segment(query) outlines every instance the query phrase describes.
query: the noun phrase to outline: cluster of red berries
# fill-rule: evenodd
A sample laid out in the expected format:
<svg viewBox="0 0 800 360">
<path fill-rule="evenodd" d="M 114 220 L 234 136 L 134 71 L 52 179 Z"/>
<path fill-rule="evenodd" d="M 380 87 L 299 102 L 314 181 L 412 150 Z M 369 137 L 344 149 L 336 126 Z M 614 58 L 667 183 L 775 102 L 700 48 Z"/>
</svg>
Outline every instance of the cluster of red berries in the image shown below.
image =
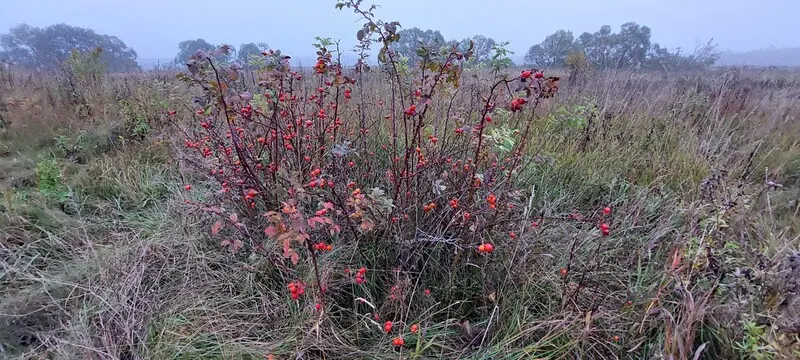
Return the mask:
<svg viewBox="0 0 800 360">
<path fill-rule="evenodd" d="M 599 225 L 603 236 L 608 236 L 610 233 L 609 229 L 609 225 L 605 223 L 603 223 Z"/>
<path fill-rule="evenodd" d="M 326 186 L 333 187 L 334 185 L 333 181 L 324 179 L 320 177 L 321 171 L 318 167 L 309 173 L 311 180 L 308 184 L 309 188 L 314 188 L 318 187 L 323 190 Z"/>
<path fill-rule="evenodd" d="M 403 338 L 399 337 L 392 339 L 392 345 L 396 347 L 401 347 L 405 345 L 405 342 Z"/>
<path fill-rule="evenodd" d="M 305 283 L 304 285 L 301 281 L 297 281 L 295 282 L 291 282 L 288 284 L 288 288 L 290 291 L 292 299 L 295 300 L 300 299 L 298 298 L 304 294 Z"/>
<path fill-rule="evenodd" d="M 393 325 L 393 322 L 391 321 L 386 321 L 384 325 L 384 330 L 386 333 L 390 333 L 392 329 Z"/>
<path fill-rule="evenodd" d="M 414 334 L 418 332 L 418 330 L 419 326 L 416 324 L 412 324 L 410 328 L 411 333 L 413 333 Z"/>
<path fill-rule="evenodd" d="M 451 208 L 456 209 L 458 208 L 459 204 L 459 200 L 457 199 L 451 199 L 449 203 Z"/>
<path fill-rule="evenodd" d="M 600 227 L 603 236 L 607 236 L 610 234 L 609 225 L 606 223 L 601 223 L 599 227 Z M 609 207 L 605 207 L 602 212 L 604 216 L 610 215 L 611 213 L 611 208 Z"/>
<path fill-rule="evenodd" d="M 492 194 L 489 194 L 486 199 L 487 203 L 489 203 L 489 207 L 492 209 L 496 209 L 496 203 L 497 199 L 496 195 Z"/>
<path fill-rule="evenodd" d="M 314 68 L 315 69 L 317 73 L 324 73 L 327 67 L 327 66 L 324 60 L 323 59 L 319 59 L 315 65 Z"/>
<path fill-rule="evenodd" d="M 490 243 L 485 243 L 478 246 L 478 252 L 488 254 L 494 251 L 494 246 Z"/>
<path fill-rule="evenodd" d="M 538 79 L 543 78 L 544 74 L 540 71 L 533 72 L 530 70 L 523 70 L 521 73 L 520 77 L 524 79 L 528 79 L 529 78 L 533 75 L 534 78 Z"/>
<path fill-rule="evenodd" d="M 349 88 L 345 89 L 344 94 L 344 95 L 346 99 L 350 99 L 351 97 L 351 90 L 352 89 Z"/>
<path fill-rule="evenodd" d="M 313 245 L 313 249 L 319 251 L 331 251 L 332 249 L 332 245 L 330 244 L 321 243 L 317 243 Z"/>
<path fill-rule="evenodd" d="M 400 289 L 397 285 L 393 285 L 390 289 L 390 299 L 393 300 L 397 300 L 402 295 Z"/>
<path fill-rule="evenodd" d="M 324 179 L 314 179 L 309 182 L 308 185 L 311 188 L 320 187 L 318 188 L 323 189 L 327 186 L 330 187 L 334 187 L 334 183 L 332 181 Z"/>
<path fill-rule="evenodd" d="M 355 280 L 357 284 L 361 284 L 365 283 L 365 279 L 364 277 L 366 272 L 366 268 L 365 267 L 361 267 L 357 272 L 356 275 Z"/>
<path fill-rule="evenodd" d="M 245 194 L 245 200 L 248 201 L 252 201 L 258 194 L 258 192 L 257 191 L 253 189 L 249 189 Z"/>
<path fill-rule="evenodd" d="M 434 202 L 427 204 L 423 206 L 424 213 L 425 212 L 429 212 L 435 209 L 436 207 L 436 203 L 432 203 Z"/>
<path fill-rule="evenodd" d="M 250 117 L 252 114 L 252 107 L 253 106 L 249 105 L 245 107 L 242 107 L 240 110 L 241 115 L 245 117 Z"/>
<path fill-rule="evenodd" d="M 417 113 L 416 109 L 416 105 L 412 104 L 409 108 L 404 111 L 405 115 L 408 116 L 412 116 L 416 114 Z"/>
<path fill-rule="evenodd" d="M 513 99 L 511 102 L 510 110 L 513 112 L 522 110 L 522 106 L 528 102 L 525 98 L 516 98 L 518 99 Z"/>
</svg>

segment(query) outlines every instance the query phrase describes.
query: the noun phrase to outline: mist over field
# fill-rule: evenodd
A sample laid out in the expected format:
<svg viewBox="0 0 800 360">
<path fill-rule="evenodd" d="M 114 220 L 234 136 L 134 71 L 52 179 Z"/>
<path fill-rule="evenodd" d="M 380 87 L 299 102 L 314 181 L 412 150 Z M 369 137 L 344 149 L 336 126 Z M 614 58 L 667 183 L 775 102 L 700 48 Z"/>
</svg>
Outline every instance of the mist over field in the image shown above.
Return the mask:
<svg viewBox="0 0 800 360">
<path fill-rule="evenodd" d="M 460 40 L 479 35 L 501 42 L 510 41 L 508 49 L 514 52 L 510 59 L 522 65 L 531 46 L 541 43 L 549 35 L 561 30 L 570 31 L 576 43 L 584 32 L 594 34 L 607 24 L 615 33 L 625 23 L 634 22 L 651 30 L 650 43 L 670 51 L 690 55 L 713 39 L 717 51 L 722 53 L 721 65 L 795 65 L 799 62 L 796 52 L 800 44 L 791 29 L 800 10 L 800 3 L 788 0 L 768 0 L 754 6 L 746 1 L 635 1 L 631 0 L 555 2 L 506 1 L 490 6 L 486 1 L 436 2 L 413 0 L 377 3 L 384 18 L 399 22 L 402 27 L 438 31 L 445 40 Z M 117 37 L 137 53 L 137 61 L 147 68 L 172 62 L 178 53 L 178 43 L 187 40 L 204 39 L 209 45 L 230 44 L 237 48 L 242 44 L 263 43 L 296 57 L 297 63 L 314 63 L 312 43 L 317 35 L 341 41 L 346 60 L 355 62 L 356 56 L 350 51 L 356 43 L 353 25 L 359 18 L 351 14 L 332 13 L 327 3 L 306 1 L 270 2 L 229 1 L 224 4 L 181 0 L 168 2 L 148 0 L 129 2 L 94 0 L 59 1 L 49 0 L 5 1 L 0 17 L 0 34 L 22 24 L 40 28 L 62 23 Z"/>
<path fill-rule="evenodd" d="M 0 13 L 0 359 L 771 359 L 800 359 L 800 42 L 793 30 L 800 3 L 788 0 L 740 1 L 395 1 L 331 0 L 268 2 L 57 0 L 5 1 Z"/>
</svg>

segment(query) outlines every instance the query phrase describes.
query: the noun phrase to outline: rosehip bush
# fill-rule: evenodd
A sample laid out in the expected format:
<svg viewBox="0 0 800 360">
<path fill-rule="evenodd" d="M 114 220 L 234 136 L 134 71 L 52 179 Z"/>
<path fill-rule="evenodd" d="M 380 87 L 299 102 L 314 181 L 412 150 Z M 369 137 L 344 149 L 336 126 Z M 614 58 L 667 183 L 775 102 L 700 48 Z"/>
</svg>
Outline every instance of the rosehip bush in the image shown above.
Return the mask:
<svg viewBox="0 0 800 360">
<path fill-rule="evenodd" d="M 339 9 L 349 8 L 364 21 L 357 35 L 360 58 L 355 67 L 342 66 L 338 44 L 328 39 L 317 38 L 316 62 L 311 70 L 294 67 L 289 56 L 276 49 L 262 53 L 264 67 L 250 73 L 237 64 L 219 64 L 213 59 L 232 50 L 227 45 L 210 52 L 197 52 L 187 61 L 187 71 L 179 76 L 192 90 L 191 120 L 181 126 L 182 160 L 206 179 L 186 186 L 189 207 L 211 214 L 210 232 L 229 253 L 244 258 L 253 253 L 280 262 L 292 300 L 303 300 L 306 286 L 315 290 L 314 308 L 324 312 L 326 297 L 342 292 L 328 292 L 328 286 L 348 284 L 357 291 L 371 284 L 363 266 L 354 276 L 330 281 L 334 258 L 347 251 L 352 262 L 346 266 L 361 267 L 358 244 L 380 243 L 394 254 L 395 276 L 407 279 L 413 275 L 407 271 L 439 239 L 452 239 L 445 243 L 456 252 L 490 265 L 496 252 L 505 252 L 511 242 L 519 240 L 509 225 L 525 217 L 523 192 L 516 188 L 514 175 L 527 165 L 528 137 L 537 107 L 557 92 L 558 77 L 543 77 L 538 69 L 527 69 L 516 75 L 499 75 L 476 95 L 480 100 L 464 108 L 453 109 L 447 100 L 464 84 L 463 65 L 473 55 L 471 42 L 437 49 L 420 46 L 420 61 L 412 71 L 398 72 L 398 56 L 390 46 L 399 39 L 400 23 L 380 21 L 357 1 L 337 3 Z M 374 310 L 394 317 L 412 295 L 391 290 L 392 304 Z M 509 129 L 502 147 L 486 138 L 495 125 Z M 378 46 L 378 72 L 367 65 L 368 49 Z M 381 92 L 364 84 L 367 73 L 380 79 Z M 306 284 L 302 267 L 306 263 L 314 281 Z M 408 239 L 414 239 L 416 250 L 408 254 Z M 392 322 L 387 320 L 384 330 L 390 332 Z"/>
</svg>

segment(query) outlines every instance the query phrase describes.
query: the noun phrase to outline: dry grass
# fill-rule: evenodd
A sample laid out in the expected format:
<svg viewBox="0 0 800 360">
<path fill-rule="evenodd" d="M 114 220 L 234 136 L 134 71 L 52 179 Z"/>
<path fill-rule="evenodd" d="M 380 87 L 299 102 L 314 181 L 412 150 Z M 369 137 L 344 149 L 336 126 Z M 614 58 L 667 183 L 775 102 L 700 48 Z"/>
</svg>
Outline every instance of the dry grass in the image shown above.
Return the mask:
<svg viewBox="0 0 800 360">
<path fill-rule="evenodd" d="M 182 183 L 203 177 L 175 163 L 168 140 L 177 130 L 163 120 L 162 108 L 181 108 L 190 96 L 172 80 L 150 76 L 110 78 L 87 94 L 89 109 L 77 109 L 59 89 L 57 77 L 15 76 L 1 86 L 6 128 L 0 140 L 0 181 L 4 195 L 0 213 L 0 358 L 111 359 L 215 359 L 312 358 L 691 358 L 700 347 L 704 358 L 797 358 L 800 322 L 795 275 L 800 226 L 800 76 L 796 73 L 726 71 L 697 74 L 596 73 L 578 83 L 565 82 L 557 99 L 543 104 L 532 130 L 537 158 L 516 179 L 531 213 L 528 220 L 612 206 L 614 234 L 599 244 L 591 224 L 546 221 L 536 228 L 511 223 L 501 231 L 517 230 L 518 242 L 497 251 L 492 261 L 474 263 L 438 233 L 374 242 L 346 242 L 327 255 L 322 277 L 328 284 L 331 307 L 320 317 L 311 303 L 288 301 L 286 273 L 279 263 L 257 255 L 233 257 L 208 236 L 208 218 L 185 211 Z M 47 198 L 37 182 L 36 164 L 55 157 L 69 198 Z M 138 105 L 135 111 L 147 118 L 153 130 L 142 140 L 121 139 L 127 120 L 119 100 Z M 467 79 L 453 99 L 455 121 L 470 117 L 466 110 L 488 75 Z M 401 353 L 389 346 L 392 337 L 380 331 L 384 319 L 372 321 L 374 313 L 395 315 L 396 327 L 406 333 L 406 347 Z M 84 132 L 77 163 L 67 160 L 52 139 L 63 134 L 72 140 Z M 369 104 L 386 98 L 385 83 L 377 73 L 363 83 Z M 356 288 L 341 270 L 369 263 L 368 285 Z M 451 98 L 437 99 L 431 117 L 443 128 Z M 402 307 L 387 300 L 392 284 L 406 290 Z M 570 280 L 565 283 L 558 270 L 570 263 Z M 410 323 L 420 324 L 422 337 L 408 333 Z M 305 263 L 294 272 L 312 282 Z M 424 287 L 433 290 L 430 298 L 421 294 Z M 377 109 L 368 117 L 382 118 Z"/>
</svg>

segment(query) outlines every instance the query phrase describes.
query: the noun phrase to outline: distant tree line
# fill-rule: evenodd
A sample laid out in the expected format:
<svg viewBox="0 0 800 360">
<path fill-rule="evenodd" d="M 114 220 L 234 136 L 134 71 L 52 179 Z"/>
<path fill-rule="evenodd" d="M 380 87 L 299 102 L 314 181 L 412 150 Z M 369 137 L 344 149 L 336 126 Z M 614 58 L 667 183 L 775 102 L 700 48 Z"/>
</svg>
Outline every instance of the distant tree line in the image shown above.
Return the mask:
<svg viewBox="0 0 800 360">
<path fill-rule="evenodd" d="M 545 37 L 544 41 L 531 47 L 525 55 L 524 62 L 528 65 L 542 67 L 561 67 L 583 63 L 601 69 L 630 69 L 675 70 L 698 69 L 712 66 L 719 58 L 715 43 L 710 41 L 697 47 L 692 53 L 685 54 L 679 49 L 671 50 L 651 41 L 652 32 L 650 28 L 633 22 L 629 22 L 622 25 L 616 34 L 609 25 L 602 26 L 596 33 L 585 32 L 576 38 L 571 31 L 559 30 Z M 399 31 L 400 40 L 391 45 L 392 50 L 406 58 L 411 64 L 420 61 L 417 51 L 422 44 L 429 47 L 458 45 L 463 48 L 471 41 L 473 48 L 473 57 L 467 63 L 477 65 L 491 61 L 494 51 L 500 46 L 505 45 L 489 37 L 477 35 L 461 40 L 448 40 L 437 30 L 423 30 L 415 27 Z"/>
<path fill-rule="evenodd" d="M 638 69 L 679 70 L 705 68 L 713 65 L 720 58 L 712 39 L 696 49 L 690 54 L 683 54 L 680 49 L 672 51 L 657 43 L 651 42 L 651 29 L 633 22 L 629 22 L 622 25 L 615 34 L 610 26 L 604 25 L 595 33 L 585 32 L 575 38 L 571 31 L 559 30 L 548 36 L 541 43 L 531 46 L 524 58 L 526 64 L 543 67 L 561 67 L 568 66 L 570 61 L 574 62 L 580 59 L 599 69 Z"/>
<path fill-rule="evenodd" d="M 684 54 L 679 50 L 670 50 L 651 41 L 651 28 L 630 22 L 622 25 L 617 33 L 613 32 L 610 26 L 603 26 L 595 33 L 585 32 L 575 38 L 571 31 L 559 30 L 548 36 L 540 43 L 532 46 L 525 55 L 524 63 L 540 67 L 566 67 L 569 62 L 582 62 L 601 69 L 647 69 L 674 70 L 704 68 L 713 65 L 720 56 L 711 40 L 690 54 Z M 69 58 L 74 51 L 85 53 L 97 52 L 108 71 L 117 72 L 133 71 L 138 69 L 136 52 L 117 37 L 98 33 L 89 29 L 60 24 L 40 28 L 23 24 L 11 28 L 8 33 L 0 35 L 0 60 L 10 61 L 19 66 L 30 69 L 41 69 L 54 68 Z M 418 51 L 421 44 L 428 46 L 458 46 L 465 49 L 472 43 L 472 57 L 467 61 L 468 65 L 479 65 L 492 61 L 494 53 L 505 45 L 489 37 L 477 35 L 461 40 L 448 40 L 437 30 L 424 30 L 414 27 L 399 31 L 400 40 L 391 45 L 392 49 L 410 63 L 417 63 L 420 59 Z M 215 60 L 223 62 L 236 62 L 245 67 L 257 67 L 261 60 L 260 53 L 269 49 L 267 43 L 243 43 L 228 55 L 218 55 Z M 207 51 L 220 47 L 203 39 L 192 39 L 179 42 L 174 64 L 181 65 L 192 55 L 198 51 Z"/>
<path fill-rule="evenodd" d="M 466 63 L 476 65 L 488 62 L 492 57 L 495 47 L 502 44 L 491 38 L 481 35 L 476 35 L 459 41 L 454 39 L 446 40 L 439 30 L 423 30 L 414 26 L 413 28 L 404 29 L 398 32 L 400 39 L 396 42 L 392 43 L 391 49 L 404 57 L 411 63 L 415 63 L 419 62 L 420 58 L 417 52 L 421 44 L 430 47 L 453 46 L 458 46 L 463 49 L 467 48 L 472 41 L 472 56 Z"/>
<path fill-rule="evenodd" d="M 229 55 L 217 55 L 214 60 L 220 62 L 235 62 L 244 67 L 256 67 L 261 61 L 261 53 L 269 49 L 268 44 L 262 42 L 258 43 L 249 43 L 241 44 L 238 49 L 232 46 L 228 45 L 232 50 Z M 178 44 L 179 51 L 173 61 L 177 65 L 182 65 L 194 54 L 199 51 L 209 51 L 220 47 L 222 44 L 215 45 L 210 43 L 203 39 L 184 40 Z"/>
<path fill-rule="evenodd" d="M 43 28 L 35 27 L 25 24 L 21 24 L 10 29 L 8 33 L 0 35 L 0 60 L 6 60 L 24 68 L 37 70 L 52 69 L 70 58 L 74 51 L 87 54 L 96 53 L 109 71 L 115 72 L 134 71 L 138 69 L 136 51 L 129 47 L 121 40 L 114 36 L 99 34 L 93 30 L 62 24 L 53 25 Z"/>
<path fill-rule="evenodd" d="M 115 36 L 98 34 L 94 30 L 62 24 L 57 24 L 42 28 L 22 24 L 11 28 L 6 34 L 0 34 L 0 61 L 31 70 L 42 70 L 55 69 L 67 61 L 74 60 L 76 56 L 86 56 L 86 58 L 93 58 L 109 72 L 129 72 L 138 70 L 137 52 Z M 226 62 L 237 62 L 246 67 L 257 66 L 262 51 L 269 49 L 267 43 L 250 43 L 243 44 L 228 56 L 214 60 Z M 199 50 L 211 50 L 219 47 L 202 39 L 181 41 L 178 45 L 179 50 L 174 60 L 174 64 L 181 65 L 193 54 Z"/>
</svg>

